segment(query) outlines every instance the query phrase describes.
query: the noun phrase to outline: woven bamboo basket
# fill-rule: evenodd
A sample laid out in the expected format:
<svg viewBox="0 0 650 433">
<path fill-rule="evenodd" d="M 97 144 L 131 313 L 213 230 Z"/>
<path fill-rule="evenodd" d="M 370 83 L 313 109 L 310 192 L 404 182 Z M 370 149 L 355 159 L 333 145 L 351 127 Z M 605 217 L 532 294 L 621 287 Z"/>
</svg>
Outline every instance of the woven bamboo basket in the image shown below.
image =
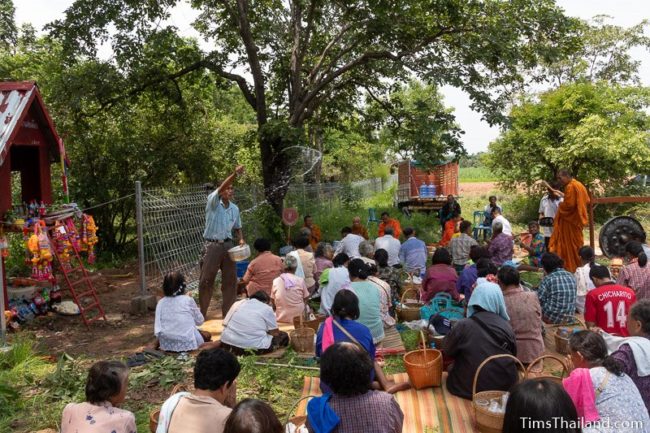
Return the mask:
<svg viewBox="0 0 650 433">
<path fill-rule="evenodd" d="M 558 326 L 554 333 L 554 339 L 556 348 L 556 352 L 563 355 L 568 355 L 570 352 L 569 343 L 569 339 L 572 332 L 567 336 L 560 335 L 561 327 L 567 327 L 573 325 L 578 325 L 585 329 L 587 328 L 583 321 L 576 317 L 573 317 L 565 321 L 563 325 Z"/>
<path fill-rule="evenodd" d="M 315 330 L 309 327 L 305 327 L 303 319 L 301 314 L 299 317 L 299 327 L 291 331 L 290 331 L 289 335 L 291 343 L 295 350 L 300 353 L 309 353 L 313 351 L 314 347 L 314 342 Z"/>
<path fill-rule="evenodd" d="M 307 419 L 307 415 L 297 416 L 292 416 L 293 412 L 295 411 L 298 406 L 303 400 L 310 399 L 317 396 L 310 395 L 301 398 L 296 401 L 293 405 L 288 412 L 284 423 L 285 431 L 286 431 L 288 424 L 291 423 L 295 425 L 297 429 L 304 425 L 305 425 Z"/>
<path fill-rule="evenodd" d="M 409 352 L 404 355 L 403 358 L 407 374 L 413 387 L 418 390 L 423 388 L 440 386 L 442 382 L 442 373 L 443 367 L 442 354 L 439 350 L 426 348 L 426 340 L 422 331 L 420 332 L 423 345 L 423 349 Z"/>
<path fill-rule="evenodd" d="M 417 297 L 417 290 L 413 289 L 407 289 L 402 295 L 401 299 L 400 306 L 396 307 L 396 312 L 399 320 L 404 321 L 412 321 L 420 319 L 420 309 L 424 304 L 418 300 L 412 301 L 408 300 L 406 296 L 411 291 L 415 292 Z"/>
<path fill-rule="evenodd" d="M 325 320 L 327 316 L 323 314 L 317 314 L 315 320 L 304 320 L 304 318 L 301 322 L 301 317 L 297 316 L 293 318 L 293 324 L 295 329 L 306 327 L 310 328 L 317 332 L 320 326 Z"/>
<path fill-rule="evenodd" d="M 533 378 L 534 379 L 546 379 L 562 384 L 562 379 L 568 376 L 569 372 L 568 367 L 564 361 L 560 358 L 552 355 L 542 355 L 530 363 L 526 369 L 525 374 L 525 379 Z M 551 359 L 558 362 L 562 367 L 563 371 L 561 376 L 559 377 L 548 374 L 544 375 L 530 377 L 531 371 L 534 366 L 539 363 L 545 359 Z"/>
<path fill-rule="evenodd" d="M 149 428 L 151 433 L 156 433 L 160 413 L 160 409 L 155 409 L 150 412 L 149 421 Z M 189 391 L 184 385 L 177 384 L 173 388 L 170 394 L 170 397 L 178 392 Z"/>
<path fill-rule="evenodd" d="M 477 429 L 482 433 L 501 433 L 503 428 L 504 413 L 497 413 L 491 412 L 486 408 L 477 404 L 477 400 L 485 400 L 489 401 L 495 398 L 500 398 L 507 392 L 498 390 L 476 392 L 477 381 L 481 370 L 490 361 L 501 358 L 509 358 L 515 361 L 520 370 L 525 373 L 525 369 L 522 363 L 514 356 L 507 354 L 499 354 L 488 357 L 480 364 L 474 376 L 472 392 L 472 406 L 474 411 Z"/>
</svg>

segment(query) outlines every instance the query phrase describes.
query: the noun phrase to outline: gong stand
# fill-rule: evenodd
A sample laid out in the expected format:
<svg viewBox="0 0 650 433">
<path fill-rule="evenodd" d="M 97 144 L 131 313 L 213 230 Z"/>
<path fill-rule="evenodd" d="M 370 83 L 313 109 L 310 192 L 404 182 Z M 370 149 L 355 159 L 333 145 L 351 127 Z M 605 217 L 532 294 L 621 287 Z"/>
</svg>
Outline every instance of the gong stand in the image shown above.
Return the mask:
<svg viewBox="0 0 650 433">
<path fill-rule="evenodd" d="M 607 257 L 623 256 L 625 243 L 628 241 L 631 233 L 636 232 L 645 236 L 643 228 L 638 221 L 630 217 L 622 216 L 613 218 L 606 222 L 600 233 L 599 240 L 601 249 Z M 629 196 L 603 197 L 596 198 L 590 195 L 589 212 L 589 223 L 590 247 L 595 248 L 594 208 L 599 204 L 641 203 L 650 203 L 650 197 Z"/>
</svg>

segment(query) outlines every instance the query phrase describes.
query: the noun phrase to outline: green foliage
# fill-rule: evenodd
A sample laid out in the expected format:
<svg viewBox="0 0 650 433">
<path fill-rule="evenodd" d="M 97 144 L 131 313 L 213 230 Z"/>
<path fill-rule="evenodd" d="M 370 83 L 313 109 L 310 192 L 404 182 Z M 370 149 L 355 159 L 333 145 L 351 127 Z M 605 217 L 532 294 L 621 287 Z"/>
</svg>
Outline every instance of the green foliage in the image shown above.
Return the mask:
<svg viewBox="0 0 650 433">
<path fill-rule="evenodd" d="M 129 378 L 131 385 L 135 388 L 139 388 L 155 386 L 159 386 L 165 389 L 169 389 L 174 385 L 182 382 L 191 374 L 194 364 L 194 358 L 188 358 L 182 359 L 179 357 L 167 356 L 155 360 L 142 366 L 133 368 L 130 373 Z"/>
<path fill-rule="evenodd" d="M 476 152 L 478 153 L 463 155 L 459 160 L 459 166 L 461 169 L 466 168 L 480 168 L 484 166 L 483 159 L 485 155 L 485 152 Z"/>
<path fill-rule="evenodd" d="M 15 8 L 12 0 L 0 0 L 0 50 L 10 51 L 15 46 L 18 36 L 18 32 L 15 21 Z"/>
<path fill-rule="evenodd" d="M 405 347 L 406 351 L 411 351 L 417 349 L 418 345 L 421 340 L 420 332 L 412 329 L 407 329 L 400 333 L 403 343 Z"/>
<path fill-rule="evenodd" d="M 324 131 L 323 148 L 324 153 L 322 165 L 322 175 L 328 179 L 332 179 L 342 182 L 348 182 L 381 176 L 383 174 L 387 176 L 383 162 L 386 147 L 369 139 L 365 135 L 354 129 L 341 130 L 341 129 L 328 128 Z M 380 176 L 376 176 L 378 170 Z"/>
<path fill-rule="evenodd" d="M 510 127 L 495 141 L 490 144 L 487 165 L 502 181 L 504 185 L 511 188 L 519 184 L 531 185 L 540 179 L 552 179 L 560 168 L 567 167 L 585 184 L 590 185 L 597 181 L 605 187 L 622 183 L 628 176 L 646 171 L 650 161 L 649 138 L 650 117 L 645 111 L 650 104 L 650 89 L 634 87 L 627 88 L 603 83 L 594 84 L 585 82 L 565 85 L 541 95 L 538 103 L 526 98 L 512 109 Z"/>
<path fill-rule="evenodd" d="M 26 254 L 26 250 L 23 238 L 22 233 L 6 233 L 6 237 L 9 243 L 9 255 L 6 259 L 5 265 L 6 267 L 7 276 L 12 277 L 27 277 L 31 276 L 31 267 L 25 262 Z"/>
<path fill-rule="evenodd" d="M 343 184 L 339 193 L 341 202 L 346 209 L 354 209 L 358 207 L 360 203 L 361 199 L 361 192 L 350 184 L 347 183 Z"/>
<path fill-rule="evenodd" d="M 497 180 L 492 171 L 486 167 L 480 166 L 476 166 L 474 167 L 463 167 L 459 169 L 459 182 L 465 183 L 474 182 L 491 182 Z"/>
<path fill-rule="evenodd" d="M 48 375 L 42 383 L 50 399 L 55 400 L 77 401 L 85 399 L 85 385 L 87 374 L 84 361 L 80 359 L 76 359 L 66 354 L 62 354 L 57 361 L 56 369 L 52 374 Z"/>
<path fill-rule="evenodd" d="M 568 50 L 567 56 L 553 62 L 542 69 L 544 74 L 551 77 L 557 85 L 584 80 L 593 81 L 604 81 L 620 84 L 640 84 L 639 69 L 640 61 L 634 60 L 630 54 L 630 49 L 650 49 L 650 37 L 646 36 L 646 32 L 649 26 L 649 20 L 644 20 L 628 29 L 607 23 L 611 17 L 601 15 L 596 17 L 590 22 L 583 22 L 576 27 L 574 43 L 567 46 Z"/>
<path fill-rule="evenodd" d="M 226 81 L 236 83 L 246 102 L 254 111 L 266 198 L 275 211 L 279 211 L 286 191 L 286 173 L 292 161 L 284 152 L 298 143 L 277 134 L 267 134 L 266 125 L 275 122 L 298 130 L 318 116 L 329 122 L 355 110 L 362 96 L 387 93 L 392 83 L 405 81 L 410 73 L 417 73 L 438 86 L 449 84 L 462 88 L 472 96 L 473 107 L 484 113 L 491 123 L 502 118 L 500 111 L 512 90 L 523 82 L 522 70 L 534 69 L 541 60 L 551 61 L 561 54 L 565 37 L 573 31 L 576 21 L 565 16 L 552 0 L 526 0 L 515 2 L 471 2 L 452 0 L 441 6 L 438 2 L 406 0 L 393 4 L 382 2 L 258 2 L 252 7 L 234 7 L 233 3 L 194 0 L 189 3 L 200 13 L 194 26 L 212 46 L 208 52 L 185 48 L 178 43 L 177 28 L 167 24 L 171 8 L 180 1 L 135 2 L 128 0 L 76 0 L 66 11 L 65 19 L 56 21 L 49 27 L 51 36 L 61 43 L 62 51 L 59 60 L 62 65 L 77 65 L 80 59 L 96 59 L 98 47 L 108 42 L 115 52 L 111 64 L 92 69 L 83 75 L 92 94 L 86 101 L 95 108 L 113 109 L 126 100 L 153 89 L 168 97 L 169 105 L 183 103 L 179 95 L 187 76 L 200 75 L 207 69 L 219 85 Z M 440 158 L 439 151 L 447 148 L 457 154 L 462 153 L 452 115 L 441 108 L 427 114 L 431 100 L 415 98 L 414 115 L 404 120 L 405 146 L 417 146 L 419 159 Z M 391 142 L 399 142 L 400 137 L 393 129 Z M 193 124 L 193 132 L 206 130 Z"/>
<path fill-rule="evenodd" d="M 380 141 L 388 149 L 403 159 L 410 158 L 417 160 L 423 167 L 432 167 L 444 159 L 444 155 L 453 154 L 456 158 L 465 154 L 460 138 L 463 132 L 456 123 L 453 114 L 453 110 L 444 106 L 442 96 L 434 85 L 426 85 L 413 79 L 407 86 L 402 86 L 382 99 L 375 98 L 371 103 L 369 109 L 370 117 L 377 119 L 376 123 L 381 127 L 380 136 Z"/>
</svg>

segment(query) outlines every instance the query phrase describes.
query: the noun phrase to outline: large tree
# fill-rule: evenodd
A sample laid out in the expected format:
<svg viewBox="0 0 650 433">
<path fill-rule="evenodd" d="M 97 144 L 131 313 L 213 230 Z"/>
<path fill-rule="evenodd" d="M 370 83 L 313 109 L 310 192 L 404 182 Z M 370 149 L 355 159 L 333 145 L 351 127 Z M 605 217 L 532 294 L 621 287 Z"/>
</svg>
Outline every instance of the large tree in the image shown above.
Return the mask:
<svg viewBox="0 0 650 433">
<path fill-rule="evenodd" d="M 116 100 L 199 69 L 208 69 L 221 78 L 236 83 L 255 114 L 266 199 L 278 211 L 288 187 L 295 149 L 304 139 L 303 127 L 320 107 L 334 100 L 358 98 L 360 92 L 384 89 L 387 82 L 403 78 L 414 71 L 438 85 L 451 84 L 468 92 L 476 108 L 491 122 L 499 121 L 502 107 L 514 85 L 521 84 L 523 72 L 538 65 L 541 60 L 550 61 L 558 55 L 557 45 L 574 29 L 574 20 L 568 19 L 552 0 L 484 1 L 448 0 L 351 1 L 331 0 L 192 0 L 191 5 L 202 13 L 194 25 L 214 48 L 198 57 L 175 63 L 176 69 L 155 61 L 149 68 L 136 68 L 141 73 L 133 75 L 128 87 L 105 87 L 96 95 L 98 109 L 110 108 Z M 68 63 L 82 56 L 94 56 L 100 44 L 111 40 L 116 68 L 127 72 L 142 64 L 146 47 L 162 33 L 174 33 L 176 29 L 164 23 L 177 0 L 142 1 L 138 0 L 77 0 L 66 12 L 66 19 L 52 24 L 53 34 L 62 38 L 69 54 Z"/>
<path fill-rule="evenodd" d="M 574 44 L 567 44 L 567 55 L 542 67 L 541 72 L 552 79 L 553 84 L 558 85 L 571 82 L 582 81 L 605 81 L 618 84 L 640 84 L 639 70 L 640 60 L 634 58 L 631 54 L 632 48 L 650 49 L 650 38 L 646 35 L 650 26 L 650 22 L 645 20 L 629 28 L 609 24 L 610 16 L 595 16 L 591 21 L 581 22 L 576 28 L 577 37 L 573 40 Z"/>
<path fill-rule="evenodd" d="M 374 118 L 378 125 L 380 141 L 390 151 L 401 158 L 411 158 L 417 160 L 424 166 L 431 167 L 441 162 L 448 155 L 459 157 L 466 153 L 462 145 L 461 136 L 464 132 L 458 126 L 453 115 L 453 109 L 444 106 L 443 98 L 434 85 L 428 85 L 416 80 L 411 80 L 408 85 L 400 86 L 385 97 L 371 96 L 371 103 L 368 110 L 370 119 Z"/>
<path fill-rule="evenodd" d="M 650 117 L 647 110 L 650 106 L 650 89 L 639 87 L 623 87 L 602 82 L 597 83 L 581 82 L 566 84 L 542 94 L 538 100 L 528 96 L 514 106 L 510 114 L 510 127 L 496 140 L 490 144 L 487 164 L 502 180 L 506 185 L 512 187 L 523 184 L 530 186 L 540 179 L 552 180 L 560 168 L 569 168 L 584 184 L 592 184 L 597 181 L 604 186 L 621 184 L 628 176 L 646 172 L 650 164 Z"/>
</svg>

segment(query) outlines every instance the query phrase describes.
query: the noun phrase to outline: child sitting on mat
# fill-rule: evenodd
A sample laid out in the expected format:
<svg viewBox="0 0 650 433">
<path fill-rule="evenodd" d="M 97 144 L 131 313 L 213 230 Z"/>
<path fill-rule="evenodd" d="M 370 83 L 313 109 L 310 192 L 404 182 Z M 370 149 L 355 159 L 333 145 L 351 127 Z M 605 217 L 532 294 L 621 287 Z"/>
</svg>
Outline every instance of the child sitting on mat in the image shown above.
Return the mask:
<svg viewBox="0 0 650 433">
<path fill-rule="evenodd" d="M 184 352 L 196 350 L 205 342 L 210 341 L 211 337 L 209 332 L 197 330 L 197 326 L 203 323 L 204 319 L 196 303 L 192 297 L 185 295 L 186 286 L 184 276 L 179 272 L 168 273 L 164 278 L 163 285 L 164 298 L 157 303 L 155 318 L 154 335 L 157 337 L 161 351 Z"/>
</svg>

